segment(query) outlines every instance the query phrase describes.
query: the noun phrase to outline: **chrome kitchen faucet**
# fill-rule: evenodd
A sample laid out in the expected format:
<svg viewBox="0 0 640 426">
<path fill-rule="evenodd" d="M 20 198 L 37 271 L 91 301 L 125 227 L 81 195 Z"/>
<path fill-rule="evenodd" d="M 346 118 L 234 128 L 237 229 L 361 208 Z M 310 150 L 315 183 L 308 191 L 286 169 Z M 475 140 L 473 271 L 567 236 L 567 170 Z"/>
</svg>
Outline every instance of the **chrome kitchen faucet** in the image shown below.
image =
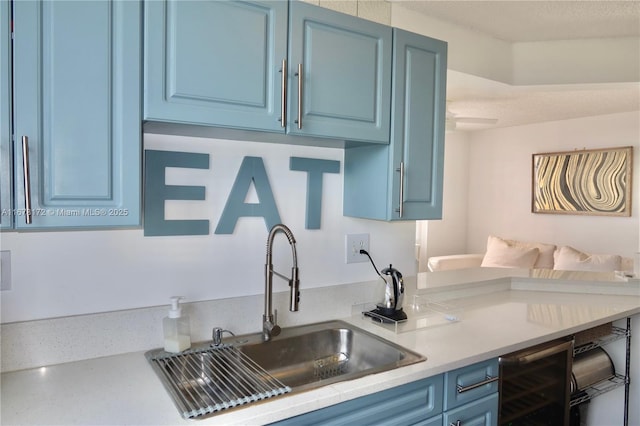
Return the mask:
<svg viewBox="0 0 640 426">
<path fill-rule="evenodd" d="M 297 263 L 296 242 L 292 232 L 288 227 L 282 224 L 277 224 L 272 227 L 268 236 L 265 270 L 265 309 L 263 317 L 263 341 L 270 341 L 272 336 L 280 335 L 281 329 L 277 324 L 277 309 L 274 316 L 272 312 L 272 283 L 274 274 L 283 279 L 289 281 L 290 291 L 290 311 L 298 311 L 299 295 L 299 273 Z M 291 278 L 274 271 L 272 263 L 272 248 L 275 235 L 280 232 L 284 233 L 286 236 L 292 249 L 293 264 L 292 269 Z"/>
</svg>

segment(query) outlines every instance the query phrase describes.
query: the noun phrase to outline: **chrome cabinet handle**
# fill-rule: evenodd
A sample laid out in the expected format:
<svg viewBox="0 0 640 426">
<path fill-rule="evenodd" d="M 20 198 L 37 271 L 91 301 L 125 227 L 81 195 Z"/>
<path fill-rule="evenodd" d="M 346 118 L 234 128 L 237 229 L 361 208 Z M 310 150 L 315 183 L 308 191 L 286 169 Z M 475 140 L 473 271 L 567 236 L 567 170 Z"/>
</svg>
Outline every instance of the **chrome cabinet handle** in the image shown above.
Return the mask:
<svg viewBox="0 0 640 426">
<path fill-rule="evenodd" d="M 30 174 L 29 167 L 29 159 L 28 136 L 22 136 L 23 177 L 24 181 L 25 215 L 26 224 L 32 224 L 31 194 Z"/>
<path fill-rule="evenodd" d="M 471 385 L 465 386 L 459 385 L 459 383 L 456 387 L 457 389 L 457 393 L 463 393 L 477 388 L 496 381 L 500 378 L 497 376 L 493 377 L 489 375 L 487 375 L 485 380 L 482 381 Z"/>
<path fill-rule="evenodd" d="M 298 78 L 298 113 L 296 122 L 297 124 L 297 128 L 301 130 L 302 124 L 302 105 L 303 83 L 303 78 L 302 65 L 300 62 L 298 65 L 298 70 L 295 74 Z"/>
<path fill-rule="evenodd" d="M 282 73 L 281 80 L 281 115 L 280 119 L 281 123 L 281 127 L 286 128 L 286 104 L 287 88 L 286 90 L 287 84 L 287 62 L 286 58 L 282 60 L 282 64 L 280 72 Z"/>
<path fill-rule="evenodd" d="M 399 213 L 399 217 L 402 218 L 404 213 L 404 187 L 405 169 L 404 162 L 400 162 L 400 167 L 395 170 L 400 173 L 400 179 L 399 202 L 399 207 L 395 211 Z"/>
</svg>

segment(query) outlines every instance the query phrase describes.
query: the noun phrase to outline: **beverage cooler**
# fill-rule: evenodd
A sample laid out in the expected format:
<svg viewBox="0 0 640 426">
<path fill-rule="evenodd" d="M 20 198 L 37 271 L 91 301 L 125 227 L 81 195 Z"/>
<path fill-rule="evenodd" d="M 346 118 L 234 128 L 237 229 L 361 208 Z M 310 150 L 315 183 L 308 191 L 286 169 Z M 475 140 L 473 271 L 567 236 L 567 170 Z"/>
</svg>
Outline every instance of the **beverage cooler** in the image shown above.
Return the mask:
<svg viewBox="0 0 640 426">
<path fill-rule="evenodd" d="M 560 339 L 499 357 L 500 370 L 499 393 L 499 425 L 504 426 L 536 425 L 555 426 L 569 426 L 569 406 L 571 387 L 573 351 L 573 340 Z"/>
</svg>

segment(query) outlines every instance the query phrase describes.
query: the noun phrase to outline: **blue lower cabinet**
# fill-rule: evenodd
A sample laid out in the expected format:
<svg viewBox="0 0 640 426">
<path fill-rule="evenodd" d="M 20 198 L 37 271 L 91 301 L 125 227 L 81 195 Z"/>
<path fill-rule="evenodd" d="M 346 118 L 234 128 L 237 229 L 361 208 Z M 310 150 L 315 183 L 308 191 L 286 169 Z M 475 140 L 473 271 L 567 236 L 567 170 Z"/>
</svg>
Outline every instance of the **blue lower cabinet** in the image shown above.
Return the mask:
<svg viewBox="0 0 640 426">
<path fill-rule="evenodd" d="M 411 425 L 414 426 L 441 426 L 443 421 L 443 415 L 439 415 L 428 419 Z"/>
<path fill-rule="evenodd" d="M 492 359 L 481 362 L 454 370 L 445 373 L 445 383 L 444 410 L 449 410 L 491 394 L 498 392 L 498 385 L 499 367 L 497 359 Z"/>
<path fill-rule="evenodd" d="M 442 417 L 443 375 L 438 375 L 363 397 L 294 417 L 273 424 L 276 425 L 305 425 L 318 424 L 335 426 L 340 425 L 386 425 L 390 426 L 413 425 L 433 426 L 442 424 Z"/>
<path fill-rule="evenodd" d="M 491 359 L 444 373 L 439 375 L 366 396 L 274 423 L 279 426 L 290 425 L 359 425 L 418 426 L 498 426 L 498 359 Z"/>
<path fill-rule="evenodd" d="M 497 392 L 490 395 L 451 410 L 445 411 L 443 415 L 443 426 L 496 426 L 498 422 L 498 394 Z"/>
</svg>

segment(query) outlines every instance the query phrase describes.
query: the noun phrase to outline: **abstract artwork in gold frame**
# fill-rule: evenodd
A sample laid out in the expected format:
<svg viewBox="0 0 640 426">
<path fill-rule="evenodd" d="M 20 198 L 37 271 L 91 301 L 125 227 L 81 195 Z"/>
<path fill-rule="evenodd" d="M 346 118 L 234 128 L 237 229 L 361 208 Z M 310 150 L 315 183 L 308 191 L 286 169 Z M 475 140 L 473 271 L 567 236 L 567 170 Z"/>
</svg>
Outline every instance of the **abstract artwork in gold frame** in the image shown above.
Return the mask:
<svg viewBox="0 0 640 426">
<path fill-rule="evenodd" d="M 614 148 L 533 154 L 532 159 L 533 186 L 532 191 L 532 213 L 621 216 L 631 216 L 631 193 L 633 154 L 633 147 Z"/>
</svg>

